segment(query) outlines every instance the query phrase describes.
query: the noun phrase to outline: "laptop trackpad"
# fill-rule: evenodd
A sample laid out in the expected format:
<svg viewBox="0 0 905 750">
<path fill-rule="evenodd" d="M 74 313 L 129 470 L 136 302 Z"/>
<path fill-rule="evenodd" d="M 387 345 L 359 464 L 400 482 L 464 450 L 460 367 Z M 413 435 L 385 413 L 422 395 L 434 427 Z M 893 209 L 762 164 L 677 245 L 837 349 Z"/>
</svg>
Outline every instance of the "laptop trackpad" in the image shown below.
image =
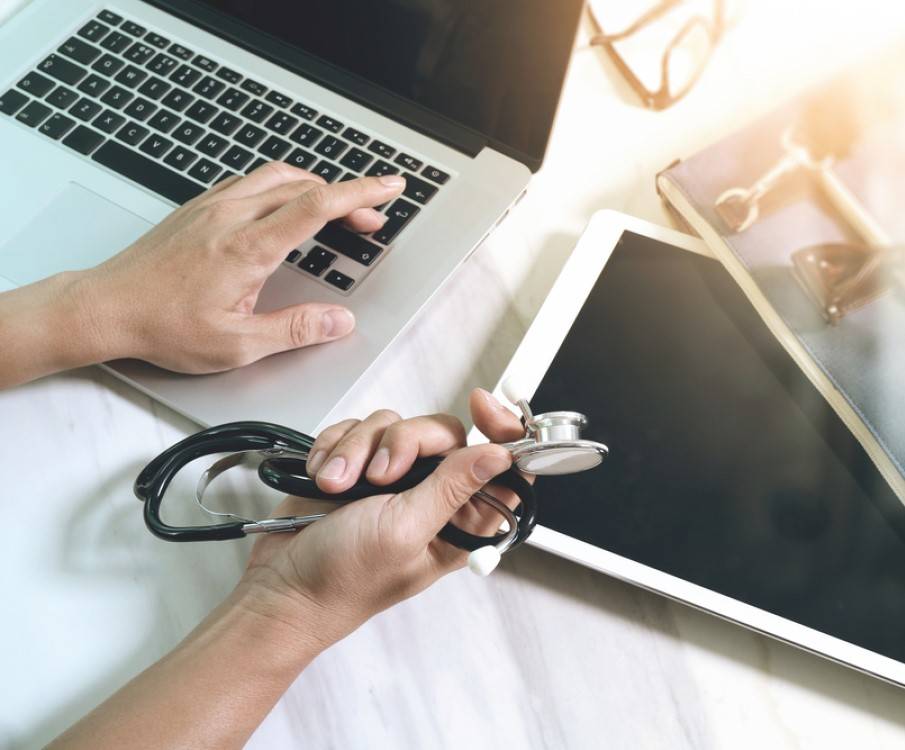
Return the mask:
<svg viewBox="0 0 905 750">
<path fill-rule="evenodd" d="M 151 223 L 83 187 L 70 181 L 32 219 L 20 232 L 0 247 L 0 275 L 19 285 L 25 285 L 65 270 L 81 270 L 95 266 L 125 248 L 150 229 Z"/>
</svg>

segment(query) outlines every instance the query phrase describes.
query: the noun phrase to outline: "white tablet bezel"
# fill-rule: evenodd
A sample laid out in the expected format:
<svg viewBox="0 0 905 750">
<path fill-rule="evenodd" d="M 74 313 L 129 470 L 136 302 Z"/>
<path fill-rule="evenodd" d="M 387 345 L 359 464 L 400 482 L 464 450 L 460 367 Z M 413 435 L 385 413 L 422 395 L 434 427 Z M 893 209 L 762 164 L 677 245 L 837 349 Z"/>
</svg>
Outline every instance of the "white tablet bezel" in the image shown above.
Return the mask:
<svg viewBox="0 0 905 750">
<path fill-rule="evenodd" d="M 905 687 L 905 664 L 676 577 L 539 525 L 528 541 L 532 545 L 623 580 L 689 605 L 874 676 Z M 594 215 L 501 378 L 500 383 L 511 373 L 517 375 L 521 385 L 533 395 L 607 262 L 619 239 L 626 230 L 661 241 L 682 249 L 713 257 L 700 239 L 606 209 Z M 505 404 L 499 383 L 493 393 Z M 581 410 L 581 404 L 563 404 L 562 408 Z"/>
</svg>

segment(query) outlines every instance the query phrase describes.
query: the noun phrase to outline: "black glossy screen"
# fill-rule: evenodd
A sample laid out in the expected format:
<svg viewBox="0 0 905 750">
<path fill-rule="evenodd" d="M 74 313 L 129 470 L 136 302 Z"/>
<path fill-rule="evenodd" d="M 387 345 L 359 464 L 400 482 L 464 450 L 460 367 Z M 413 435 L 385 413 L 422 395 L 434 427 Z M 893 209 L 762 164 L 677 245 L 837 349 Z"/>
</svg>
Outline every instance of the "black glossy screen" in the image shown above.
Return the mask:
<svg viewBox="0 0 905 750">
<path fill-rule="evenodd" d="M 205 4 L 441 114 L 523 154 L 540 159 L 543 155 L 574 37 L 582 0 L 308 0 L 202 0 Z"/>
<path fill-rule="evenodd" d="M 535 412 L 568 408 L 585 412 L 591 421 L 588 437 L 607 443 L 611 453 L 601 467 L 580 475 L 539 479 L 540 524 L 631 559 L 901 661 L 905 661 L 905 510 L 854 438 L 766 328 L 724 269 L 714 261 L 626 232 L 598 281 L 531 402 Z"/>
</svg>

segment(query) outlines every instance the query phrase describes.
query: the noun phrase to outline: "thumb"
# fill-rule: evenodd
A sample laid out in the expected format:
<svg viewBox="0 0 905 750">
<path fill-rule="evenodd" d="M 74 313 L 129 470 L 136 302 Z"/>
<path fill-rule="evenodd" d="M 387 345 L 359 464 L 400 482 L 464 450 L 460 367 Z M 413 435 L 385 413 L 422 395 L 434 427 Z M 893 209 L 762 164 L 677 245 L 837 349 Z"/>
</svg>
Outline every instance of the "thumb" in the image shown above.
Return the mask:
<svg viewBox="0 0 905 750">
<path fill-rule="evenodd" d="M 490 444 L 461 448 L 447 456 L 432 474 L 416 487 L 397 496 L 399 512 L 407 516 L 405 525 L 411 533 L 412 540 L 420 544 L 429 542 L 457 511 L 478 491 L 494 478 L 511 466 L 511 454 L 501 446 Z"/>
<path fill-rule="evenodd" d="M 349 310 L 340 306 L 317 303 L 304 303 L 253 316 L 256 329 L 256 341 L 261 348 L 260 357 L 280 352 L 299 348 L 338 339 L 351 333 L 355 326 L 355 318 Z"/>
</svg>

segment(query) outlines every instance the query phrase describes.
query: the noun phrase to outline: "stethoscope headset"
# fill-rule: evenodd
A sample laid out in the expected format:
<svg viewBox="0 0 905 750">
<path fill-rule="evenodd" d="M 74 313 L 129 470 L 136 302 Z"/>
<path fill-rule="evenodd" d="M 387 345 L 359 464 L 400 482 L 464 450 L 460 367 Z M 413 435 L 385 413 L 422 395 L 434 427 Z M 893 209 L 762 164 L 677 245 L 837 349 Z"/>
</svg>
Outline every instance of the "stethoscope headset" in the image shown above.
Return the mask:
<svg viewBox="0 0 905 750">
<path fill-rule="evenodd" d="M 266 485 L 284 494 L 343 503 L 375 495 L 399 493 L 414 487 L 430 475 L 443 460 L 441 456 L 418 459 L 404 477 L 390 485 L 374 485 L 362 479 L 344 492 L 332 494 L 322 491 L 307 473 L 307 460 L 315 439 L 305 434 L 283 426 L 262 422 L 246 421 L 215 426 L 189 436 L 161 453 L 142 470 L 134 484 L 135 495 L 144 502 L 144 518 L 149 531 L 166 541 L 187 542 L 235 539 L 251 534 L 296 531 L 326 516 L 326 512 L 255 520 L 226 512 L 214 511 L 204 505 L 204 494 L 212 482 L 226 471 L 242 464 L 257 464 L 257 477 Z M 509 489 L 519 498 L 514 510 L 483 488 L 473 497 L 494 509 L 506 523 L 506 529 L 491 536 L 473 535 L 448 522 L 437 536 L 469 553 L 468 567 L 480 575 L 488 575 L 499 562 L 502 554 L 520 545 L 530 536 L 536 524 L 537 500 L 533 485 L 521 474 L 556 475 L 581 472 L 598 466 L 609 451 L 605 445 L 579 437 L 587 422 L 585 415 L 567 410 L 534 415 L 516 380 L 504 380 L 503 395 L 521 410 L 525 437 L 503 445 L 513 456 L 513 467 L 493 479 L 491 483 Z M 171 481 L 185 465 L 203 456 L 227 453 L 203 472 L 196 487 L 195 501 L 209 515 L 230 520 L 204 526 L 171 526 L 160 517 L 161 502 Z"/>
</svg>

